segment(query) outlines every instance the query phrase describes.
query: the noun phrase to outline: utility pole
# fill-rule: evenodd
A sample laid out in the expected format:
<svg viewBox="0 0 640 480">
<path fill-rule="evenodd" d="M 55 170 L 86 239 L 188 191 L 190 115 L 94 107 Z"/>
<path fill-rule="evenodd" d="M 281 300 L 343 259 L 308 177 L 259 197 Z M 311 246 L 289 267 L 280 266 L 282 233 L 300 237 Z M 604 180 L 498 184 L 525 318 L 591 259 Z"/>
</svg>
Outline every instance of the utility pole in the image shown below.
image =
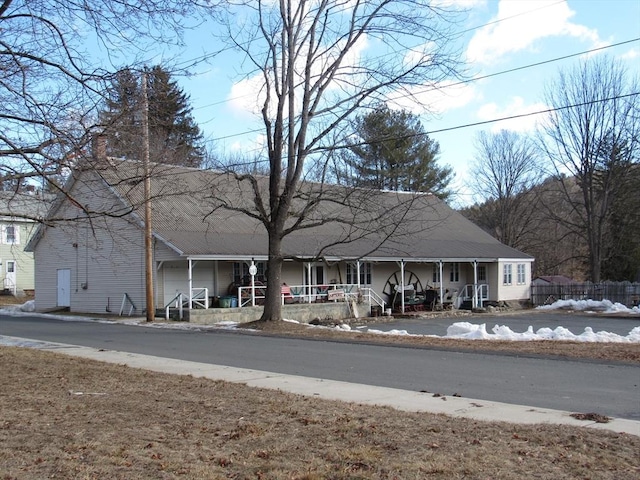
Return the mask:
<svg viewBox="0 0 640 480">
<path fill-rule="evenodd" d="M 153 283 L 153 271 L 154 267 L 153 262 L 151 215 L 151 206 L 150 202 L 151 194 L 151 187 L 149 157 L 149 134 L 148 115 L 149 111 L 147 89 L 147 75 L 145 70 L 142 74 L 142 91 L 143 113 L 142 117 L 143 147 L 144 183 L 144 205 L 145 229 L 144 233 L 145 241 L 145 273 L 146 295 L 146 322 L 152 322 L 155 317 L 155 307 Z"/>
</svg>

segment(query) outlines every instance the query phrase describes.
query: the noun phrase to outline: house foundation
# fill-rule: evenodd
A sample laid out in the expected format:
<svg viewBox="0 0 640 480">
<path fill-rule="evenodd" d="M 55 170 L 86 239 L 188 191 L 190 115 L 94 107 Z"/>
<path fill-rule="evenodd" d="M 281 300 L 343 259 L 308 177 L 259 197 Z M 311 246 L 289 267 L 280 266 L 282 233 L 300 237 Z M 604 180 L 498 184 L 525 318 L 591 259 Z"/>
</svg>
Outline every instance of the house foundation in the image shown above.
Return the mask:
<svg viewBox="0 0 640 480">
<path fill-rule="evenodd" d="M 289 304 L 282 306 L 282 314 L 283 318 L 297 321 L 303 323 L 308 323 L 316 319 L 323 320 L 331 319 L 338 320 L 349 318 L 368 317 L 370 307 L 366 304 L 348 304 L 344 302 L 329 302 L 327 303 L 311 303 Z M 204 325 L 210 325 L 225 322 L 245 323 L 258 320 L 262 314 L 263 309 L 262 305 L 257 307 L 228 308 L 192 309 L 189 313 L 189 323 Z"/>
</svg>

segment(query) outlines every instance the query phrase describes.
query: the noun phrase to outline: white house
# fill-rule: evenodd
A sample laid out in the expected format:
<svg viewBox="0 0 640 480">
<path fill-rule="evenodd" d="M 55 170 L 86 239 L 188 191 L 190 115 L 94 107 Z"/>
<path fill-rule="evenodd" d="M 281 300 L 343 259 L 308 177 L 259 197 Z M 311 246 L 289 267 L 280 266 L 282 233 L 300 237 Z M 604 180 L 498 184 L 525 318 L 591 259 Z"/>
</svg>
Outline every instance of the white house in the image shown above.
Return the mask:
<svg viewBox="0 0 640 480">
<path fill-rule="evenodd" d="M 402 310 L 429 308 L 482 306 L 489 302 L 528 301 L 533 257 L 503 245 L 433 195 L 390 192 L 363 192 L 347 208 L 343 202 L 322 213 L 335 220 L 289 234 L 283 241 L 282 302 L 320 302 L 351 295 L 366 295 L 371 304 Z M 42 311 L 61 308 L 90 313 L 116 312 L 124 307 L 142 312 L 145 302 L 145 275 L 144 170 L 140 162 L 109 159 L 74 171 L 68 186 L 69 195 L 61 196 L 51 210 L 49 222 L 41 227 L 28 246 L 36 257 L 36 309 Z M 237 207 L 250 205 L 253 198 L 250 188 L 226 173 L 155 164 L 151 168 L 151 225 L 155 308 L 162 308 L 182 297 L 189 308 L 259 305 L 264 292 L 263 276 L 268 255 L 266 230 L 257 220 L 237 212 Z M 308 190 L 331 187 L 308 184 Z"/>
</svg>

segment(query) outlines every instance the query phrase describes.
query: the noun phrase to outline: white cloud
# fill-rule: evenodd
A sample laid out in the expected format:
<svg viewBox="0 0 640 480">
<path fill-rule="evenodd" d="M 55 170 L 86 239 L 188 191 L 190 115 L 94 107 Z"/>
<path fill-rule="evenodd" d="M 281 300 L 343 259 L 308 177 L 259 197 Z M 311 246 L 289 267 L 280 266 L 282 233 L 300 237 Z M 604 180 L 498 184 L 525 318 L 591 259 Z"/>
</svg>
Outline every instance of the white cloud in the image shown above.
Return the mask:
<svg viewBox="0 0 640 480">
<path fill-rule="evenodd" d="M 496 103 L 488 103 L 481 106 L 477 113 L 478 118 L 483 121 L 522 115 L 526 115 L 525 116 L 493 123 L 491 131 L 497 131 L 505 129 L 520 132 L 530 131 L 535 129 L 536 125 L 541 119 L 543 115 L 527 115 L 532 113 L 548 109 L 549 107 L 542 103 L 535 103 L 527 105 L 522 97 L 517 96 L 512 98 L 511 102 L 502 108 Z"/>
<path fill-rule="evenodd" d="M 439 115 L 454 109 L 464 107 L 477 98 L 478 94 L 474 85 L 469 83 L 461 83 L 454 81 L 440 82 L 436 87 L 426 86 L 414 87 L 408 96 L 406 92 L 404 93 L 390 96 L 391 100 L 387 102 L 389 107 L 395 109 L 405 109 L 417 115 L 428 113 Z"/>
<path fill-rule="evenodd" d="M 468 61 L 486 64 L 493 63 L 500 60 L 506 54 L 532 48 L 536 41 L 545 37 L 560 36 L 569 36 L 590 42 L 595 47 L 603 45 L 596 30 L 570 22 L 575 13 L 569 7 L 566 1 L 558 3 L 557 0 L 520 0 L 516 1 L 500 0 L 498 9 L 498 13 L 491 23 L 477 32 L 470 42 L 467 51 Z"/>
<path fill-rule="evenodd" d="M 264 82 L 261 76 L 257 75 L 256 76 L 242 80 L 233 84 L 228 99 L 228 108 L 235 114 L 242 117 L 253 117 L 260 113 L 261 105 L 264 101 Z"/>
<path fill-rule="evenodd" d="M 640 57 L 640 49 L 634 48 L 633 48 L 622 54 L 620 58 L 624 60 L 635 60 L 635 59 Z"/>
<path fill-rule="evenodd" d="M 482 6 L 486 4 L 488 0 L 432 0 L 429 4 L 433 7 L 457 7 L 465 9 L 469 9 L 475 7 Z"/>
<path fill-rule="evenodd" d="M 250 77 L 244 79 L 233 84 L 228 99 L 229 107 L 233 113 L 245 118 L 260 115 L 266 98 L 264 74 L 260 72 Z M 358 66 L 361 61 L 364 51 L 369 48 L 369 42 L 367 36 L 363 35 L 346 53 L 340 62 L 340 67 L 331 83 L 324 93 L 326 98 L 327 92 L 339 90 L 346 85 L 357 84 L 357 76 Z M 311 75 L 317 79 L 324 73 L 325 69 L 341 55 L 344 42 L 339 42 L 327 51 L 323 56 L 319 57 L 313 62 Z M 305 73 L 306 51 L 300 51 L 295 59 L 296 60 L 297 84 L 301 86 Z M 274 105 L 269 105 L 270 111 L 274 111 Z M 272 91 L 272 98 L 274 103 L 276 99 Z M 299 110 L 298 105 L 295 110 Z"/>
</svg>

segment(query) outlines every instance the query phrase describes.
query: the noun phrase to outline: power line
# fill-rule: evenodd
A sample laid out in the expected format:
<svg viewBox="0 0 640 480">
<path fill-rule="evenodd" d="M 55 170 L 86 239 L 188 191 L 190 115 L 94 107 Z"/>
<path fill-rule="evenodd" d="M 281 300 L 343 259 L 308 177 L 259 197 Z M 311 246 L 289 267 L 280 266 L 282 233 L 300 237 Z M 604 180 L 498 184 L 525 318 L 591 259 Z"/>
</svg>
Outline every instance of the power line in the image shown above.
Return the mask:
<svg viewBox="0 0 640 480">
<path fill-rule="evenodd" d="M 611 101 L 630 97 L 640 95 L 640 91 L 628 94 L 616 96 L 608 98 L 579 103 L 565 106 L 551 108 L 528 113 L 508 116 L 484 121 L 465 124 L 431 131 L 415 135 L 411 135 L 401 138 L 411 138 L 412 136 L 427 135 L 444 132 L 481 125 L 495 123 L 503 121 L 521 118 L 564 110 L 572 108 Z"/>
<path fill-rule="evenodd" d="M 568 105 L 541 110 L 524 114 L 513 115 L 484 121 L 476 122 L 460 125 L 434 130 L 395 137 L 388 137 L 376 141 L 361 142 L 335 147 L 328 148 L 324 150 L 342 150 L 358 146 L 383 142 L 396 139 L 408 139 L 415 138 L 451 131 L 510 120 L 559 111 L 600 103 L 632 97 L 640 94 L 640 92 L 636 92 L 627 94 Z M 249 150 L 247 153 L 257 152 L 261 150 L 260 148 Z M 258 163 L 268 162 L 267 160 L 258 161 Z"/>
<path fill-rule="evenodd" d="M 589 54 L 610 48 L 612 48 L 631 43 L 640 41 L 640 37 L 623 41 L 613 44 L 599 47 L 559 57 L 518 67 L 477 77 L 467 80 L 456 82 L 443 87 L 442 89 L 449 88 L 474 82 L 514 72 L 544 65 L 567 59 Z M 221 137 L 210 139 L 213 141 L 223 140 L 229 138 L 241 136 L 261 131 L 263 129 L 255 129 L 237 133 Z M 517 118 L 529 115 L 528 113 L 511 117 L 507 117 L 500 119 L 485 121 L 488 123 L 507 120 L 513 118 Z M 416 95 L 438 90 L 437 88 L 433 87 L 413 93 L 412 95 Z M 394 101 L 399 99 L 408 97 L 409 93 L 389 99 Z M 244 96 L 234 98 L 236 99 L 249 97 L 249 94 Z M 211 105 L 225 103 L 225 101 L 221 101 Z M 479 125 L 486 122 L 480 122 L 476 125 Z M 470 124 L 471 127 L 476 124 Z M 455 127 L 450 128 L 455 130 Z"/>
<path fill-rule="evenodd" d="M 459 35 L 483 28 L 492 25 L 506 21 L 543 9 L 551 7 L 564 2 L 566 0 L 559 0 L 557 2 L 539 7 L 506 17 L 501 18 L 484 24 L 469 28 L 457 33 Z M 177 64 L 176 65 L 194 66 L 218 55 L 225 52 L 233 50 L 239 46 L 237 45 L 233 45 L 219 49 L 218 51 L 190 59 Z M 249 97 L 251 95 L 244 95 L 240 96 L 218 101 L 213 103 L 198 107 L 195 109 L 200 109 L 218 105 L 231 101 Z M 372 57 L 371 60 L 381 59 L 386 56 L 393 55 L 396 53 L 392 52 L 376 57 Z M 251 41 L 246 41 L 242 46 L 248 45 Z"/>
</svg>

